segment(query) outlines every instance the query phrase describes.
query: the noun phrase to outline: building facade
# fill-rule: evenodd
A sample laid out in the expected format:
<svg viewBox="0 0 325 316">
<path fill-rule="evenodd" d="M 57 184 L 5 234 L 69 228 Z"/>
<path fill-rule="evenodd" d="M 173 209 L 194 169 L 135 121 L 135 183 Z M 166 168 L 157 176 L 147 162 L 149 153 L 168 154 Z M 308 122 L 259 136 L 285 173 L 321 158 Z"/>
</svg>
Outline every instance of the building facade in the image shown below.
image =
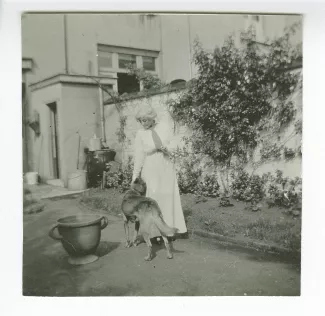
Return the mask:
<svg viewBox="0 0 325 316">
<path fill-rule="evenodd" d="M 229 15 L 223 14 L 189 15 L 91 14 L 27 14 L 22 17 L 22 56 L 32 64 L 23 70 L 23 106 L 24 172 L 37 170 L 43 180 L 60 179 L 63 185 L 67 184 L 68 174 L 83 166 L 84 159 L 83 148 L 88 146 L 89 139 L 95 134 L 102 137 L 104 113 L 103 102 L 107 96 L 98 88 L 98 81 L 108 89 L 122 94 L 142 90 L 141 85 L 132 77 L 126 75 L 126 65 L 132 63 L 138 68 L 143 68 L 168 83 L 179 79 L 187 81 L 196 76 L 196 68 L 191 62 L 193 54 L 193 43 L 196 38 L 202 43 L 203 48 L 209 51 L 222 44 L 226 36 L 233 34 L 236 41 L 240 46 L 240 33 L 254 23 L 257 40 L 263 42 L 267 37 L 271 38 L 282 34 L 284 28 L 300 20 L 301 16 L 275 16 Z M 301 34 L 296 34 L 296 40 L 301 42 Z"/>
</svg>

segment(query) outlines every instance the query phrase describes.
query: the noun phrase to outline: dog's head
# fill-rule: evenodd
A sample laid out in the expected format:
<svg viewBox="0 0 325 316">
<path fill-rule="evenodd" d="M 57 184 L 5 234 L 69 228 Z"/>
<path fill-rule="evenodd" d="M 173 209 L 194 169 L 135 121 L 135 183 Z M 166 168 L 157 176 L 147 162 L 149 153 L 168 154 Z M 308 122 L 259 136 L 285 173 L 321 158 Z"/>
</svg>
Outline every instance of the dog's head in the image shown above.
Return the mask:
<svg viewBox="0 0 325 316">
<path fill-rule="evenodd" d="M 146 183 L 140 178 L 136 178 L 134 182 L 131 185 L 131 189 L 136 191 L 141 195 L 145 195 L 146 191 Z"/>
</svg>

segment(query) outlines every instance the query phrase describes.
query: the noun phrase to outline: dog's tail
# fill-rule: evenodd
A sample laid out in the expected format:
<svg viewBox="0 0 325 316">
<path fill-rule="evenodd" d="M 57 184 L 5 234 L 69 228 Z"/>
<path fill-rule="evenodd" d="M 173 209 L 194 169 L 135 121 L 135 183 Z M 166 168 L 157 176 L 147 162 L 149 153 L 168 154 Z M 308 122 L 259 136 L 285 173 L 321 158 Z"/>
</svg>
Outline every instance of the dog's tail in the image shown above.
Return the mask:
<svg viewBox="0 0 325 316">
<path fill-rule="evenodd" d="M 150 220 L 152 224 L 156 225 L 162 236 L 169 237 L 173 237 L 179 230 L 166 224 L 166 223 L 163 218 L 161 211 L 157 202 L 153 200 L 146 200 L 148 201 L 144 201 L 137 207 L 138 209 L 144 207 L 144 210 L 145 208 L 147 213 L 151 218 L 151 220 Z"/>
<path fill-rule="evenodd" d="M 178 229 L 173 227 L 168 226 L 164 220 L 161 214 L 154 213 L 153 216 L 153 221 L 162 235 L 166 237 L 173 237 L 178 231 Z"/>
<path fill-rule="evenodd" d="M 168 237 L 173 237 L 178 231 L 178 229 L 173 227 L 169 227 L 164 221 L 161 217 L 156 217 L 155 223 L 157 227 L 163 236 Z"/>
</svg>

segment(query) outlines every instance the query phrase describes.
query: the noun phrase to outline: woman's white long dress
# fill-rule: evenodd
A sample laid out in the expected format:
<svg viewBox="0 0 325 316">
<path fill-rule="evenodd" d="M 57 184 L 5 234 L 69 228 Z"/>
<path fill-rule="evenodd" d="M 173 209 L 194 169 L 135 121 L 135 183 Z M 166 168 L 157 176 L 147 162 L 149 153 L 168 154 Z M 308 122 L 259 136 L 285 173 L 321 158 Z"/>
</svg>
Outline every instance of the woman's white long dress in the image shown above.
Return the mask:
<svg viewBox="0 0 325 316">
<path fill-rule="evenodd" d="M 160 152 L 157 152 L 152 136 L 152 130 L 139 130 L 136 135 L 135 142 L 135 150 L 134 165 L 133 180 L 141 174 L 142 179 L 146 182 L 147 188 L 146 196 L 155 199 L 160 207 L 165 221 L 169 226 L 177 228 L 179 233 L 186 233 L 187 231 L 180 198 L 179 189 L 176 177 L 175 165 L 167 156 Z M 165 147 L 169 150 L 174 150 L 176 145 L 172 134 L 166 124 L 158 124 L 155 129 Z M 152 238 L 157 236 L 149 236 Z"/>
</svg>

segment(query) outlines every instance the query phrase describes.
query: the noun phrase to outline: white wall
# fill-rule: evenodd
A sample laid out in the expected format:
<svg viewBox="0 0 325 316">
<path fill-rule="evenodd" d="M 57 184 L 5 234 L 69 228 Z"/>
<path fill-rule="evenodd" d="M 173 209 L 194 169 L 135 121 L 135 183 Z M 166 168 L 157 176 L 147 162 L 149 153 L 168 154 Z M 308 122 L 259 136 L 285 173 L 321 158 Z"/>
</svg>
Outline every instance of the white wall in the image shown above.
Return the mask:
<svg viewBox="0 0 325 316">
<path fill-rule="evenodd" d="M 63 15 L 57 14 L 25 14 L 22 19 L 22 56 L 26 58 L 32 58 L 34 63 L 32 72 L 28 74 L 30 83 L 33 83 L 59 73 L 64 73 L 65 69 L 64 42 Z"/>
<path fill-rule="evenodd" d="M 62 164 L 62 179 L 65 185 L 67 185 L 68 174 L 77 170 L 77 168 L 82 169 L 85 162 L 84 148 L 89 146 L 89 140 L 95 133 L 100 137 L 100 125 L 99 92 L 98 88 L 94 85 L 89 86 L 77 84 L 64 84 L 62 88 L 62 105 L 60 110 L 61 116 L 59 117 L 61 125 L 60 132 L 60 140 L 63 163 Z M 79 163 L 77 166 L 78 154 L 79 134 L 80 136 Z"/>
<path fill-rule="evenodd" d="M 29 149 L 29 163 L 32 171 L 38 171 L 43 181 L 44 180 L 53 179 L 53 167 L 51 143 L 50 124 L 50 111 L 47 104 L 54 102 L 57 102 L 57 106 L 59 122 L 59 134 L 60 136 L 61 122 L 60 117 L 62 117 L 61 107 L 62 95 L 61 85 L 59 83 L 54 85 L 46 87 L 42 89 L 36 90 L 31 93 L 30 108 L 29 112 L 31 115 L 35 109 L 40 114 L 40 136 L 36 136 L 34 132 L 30 130 L 28 143 Z M 58 161 L 62 166 L 63 160 L 61 154 Z M 61 148 L 61 144 L 59 144 L 59 151 Z"/>
<path fill-rule="evenodd" d="M 83 168 L 85 161 L 84 148 L 89 146 L 89 140 L 95 133 L 100 137 L 100 115 L 98 97 L 99 90 L 95 85 L 65 84 L 57 83 L 57 84 L 49 86 L 36 90 L 31 93 L 30 111 L 37 110 L 40 115 L 40 119 L 41 133 L 39 137 L 35 136 L 34 132 L 30 132 L 29 147 L 31 154 L 29 157 L 31 169 L 39 172 L 42 180 L 53 179 L 53 166 L 51 145 L 50 122 L 50 111 L 47 104 L 57 101 L 59 155 L 60 178 L 67 185 L 68 174 L 77 170 L 77 168 Z M 79 163 L 77 166 L 78 156 L 79 134 L 80 136 Z"/>
</svg>

